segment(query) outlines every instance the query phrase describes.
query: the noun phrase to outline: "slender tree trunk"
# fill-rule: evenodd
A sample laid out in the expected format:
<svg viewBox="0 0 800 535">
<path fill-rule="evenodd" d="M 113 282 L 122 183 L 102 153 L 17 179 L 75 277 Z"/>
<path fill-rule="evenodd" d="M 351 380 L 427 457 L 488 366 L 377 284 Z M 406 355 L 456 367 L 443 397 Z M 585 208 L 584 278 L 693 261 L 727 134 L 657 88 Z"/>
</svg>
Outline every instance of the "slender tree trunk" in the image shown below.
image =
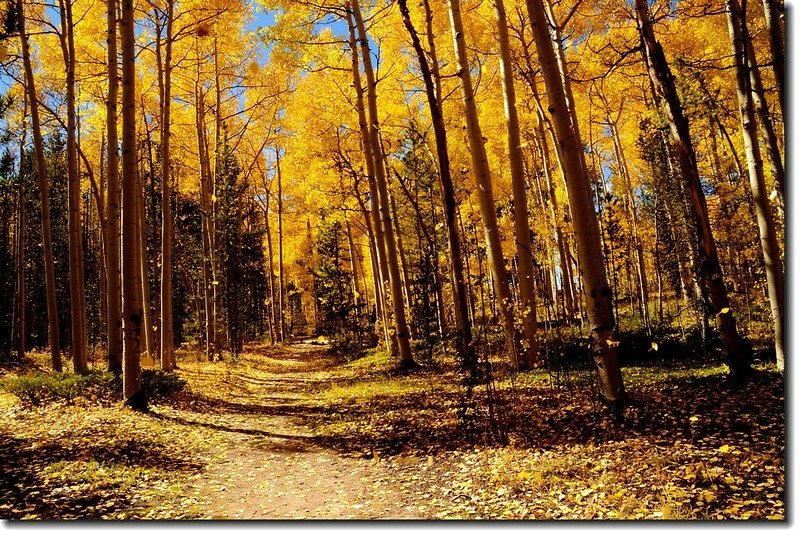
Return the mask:
<svg viewBox="0 0 800 535">
<path fill-rule="evenodd" d="M 784 48 L 784 36 L 783 27 L 779 12 L 784 10 L 783 5 L 783 0 L 762 0 L 765 17 L 765 23 L 766 29 L 769 34 L 770 50 L 772 61 L 772 67 L 774 74 L 777 87 L 779 104 L 784 122 L 786 121 L 785 106 L 785 71 Z"/>
<path fill-rule="evenodd" d="M 48 336 L 52 366 L 57 373 L 62 371 L 59 330 L 57 311 L 56 290 L 52 238 L 47 167 L 41 130 L 39 114 L 39 105 L 26 30 L 26 25 L 23 0 L 17 0 L 17 7 L 19 18 L 19 30 L 26 84 L 27 97 L 30 104 L 31 126 L 34 142 L 36 169 L 39 185 L 41 212 L 43 249 L 48 321 Z"/>
<path fill-rule="evenodd" d="M 353 294 L 353 300 L 356 311 L 359 307 L 359 300 L 360 296 L 358 280 L 356 253 L 351 227 L 349 220 L 345 220 L 345 227 L 348 243 L 348 253 L 350 258 L 351 278 L 351 283 Z"/>
<path fill-rule="evenodd" d="M 16 241 L 16 340 L 17 359 L 20 363 L 24 360 L 26 347 L 26 286 L 25 282 L 26 274 L 25 245 L 26 211 L 26 204 L 24 167 L 27 136 L 27 125 L 28 99 L 23 95 L 23 108 L 19 160 L 19 177 L 17 226 L 15 235 Z"/>
<path fill-rule="evenodd" d="M 746 20 L 743 16 L 741 25 L 743 46 L 747 55 L 747 61 L 749 73 L 749 84 L 755 113 L 758 117 L 758 123 L 771 175 L 774 181 L 774 186 L 778 196 L 779 208 L 784 209 L 785 170 L 777 136 L 766 98 L 766 95 L 755 54 L 753 43 L 746 25 Z M 744 0 L 742 6 L 746 5 Z"/>
<path fill-rule="evenodd" d="M 108 50 L 107 59 L 108 85 L 106 105 L 107 167 L 107 183 L 106 194 L 107 214 L 106 239 L 107 316 L 108 370 L 116 375 L 121 375 L 123 362 L 122 315 L 120 268 L 120 194 L 117 114 L 119 96 L 117 36 L 117 0 L 107 0 L 107 44 Z"/>
<path fill-rule="evenodd" d="M 383 313 L 378 315 L 382 320 L 387 349 L 392 355 L 397 355 L 398 345 L 396 334 L 390 329 L 389 320 L 388 302 L 386 294 L 386 285 L 389 281 L 388 265 L 384 233 L 381 223 L 378 207 L 378 189 L 375 174 L 375 162 L 371 145 L 368 125 L 359 68 L 359 55 L 354 16 L 349 9 L 347 15 L 349 34 L 349 43 L 352 59 L 351 66 L 353 78 L 353 84 L 356 96 L 356 110 L 358 115 L 362 146 L 365 162 L 370 198 L 370 212 L 374 234 L 378 270 L 380 274 L 380 296 L 381 304 L 379 308 Z"/>
<path fill-rule="evenodd" d="M 529 74 L 526 78 L 536 105 L 537 129 L 540 150 L 543 161 L 545 175 L 547 182 L 549 204 L 551 208 L 551 215 L 556 232 L 562 281 L 562 298 L 565 314 L 570 323 L 574 320 L 576 306 L 578 301 L 574 288 L 567 252 L 569 246 L 565 235 L 563 222 L 566 218 L 561 216 L 561 211 L 555 193 L 555 186 L 549 163 L 549 153 L 545 130 L 549 132 L 553 143 L 557 166 L 566 182 L 566 173 L 561 152 L 562 150 L 551 122 L 545 114 L 539 95 L 533 68 L 527 48 L 527 44 L 524 44 L 526 59 Z"/>
<path fill-rule="evenodd" d="M 265 228 L 267 245 L 268 267 L 268 271 L 269 305 L 269 318 L 270 340 L 271 344 L 275 344 L 277 338 L 276 305 L 275 307 L 276 296 L 274 280 L 274 256 L 272 242 L 271 226 L 269 219 L 269 191 L 266 189 L 266 199 L 264 208 Z"/>
<path fill-rule="evenodd" d="M 205 117 L 205 97 L 199 79 L 199 61 L 198 63 L 196 98 L 195 102 L 196 112 L 196 122 L 198 149 L 198 155 L 200 170 L 200 189 L 202 230 L 203 272 L 203 293 L 205 317 L 205 346 L 206 357 L 209 361 L 213 361 L 216 344 L 214 312 L 212 287 L 214 283 L 212 264 L 212 256 L 211 195 L 211 180 L 207 150 L 205 130 L 206 126 Z"/>
<path fill-rule="evenodd" d="M 538 357 L 539 342 L 537 335 L 536 296 L 531 239 L 523 158 L 518 116 L 516 106 L 516 94 L 514 86 L 507 18 L 503 0 L 493 0 L 494 6 L 500 52 L 500 70 L 503 87 L 504 105 L 513 194 L 517 260 L 520 290 L 520 314 L 522 323 L 523 347 L 520 356 L 520 365 L 524 368 L 530 368 Z"/>
<path fill-rule="evenodd" d="M 166 34 L 164 38 L 164 47 L 163 68 L 160 74 L 162 88 L 161 99 L 161 261 L 161 326 L 160 330 L 161 340 L 160 346 L 162 370 L 173 370 L 175 366 L 175 350 L 173 346 L 172 293 L 172 241 L 173 237 L 172 220 L 172 192 L 170 178 L 170 134 L 172 115 L 172 30 L 175 5 L 173 0 L 167 0 L 166 9 Z"/>
<path fill-rule="evenodd" d="M 584 292 L 584 298 L 595 343 L 595 362 L 599 375 L 602 393 L 607 401 L 618 407 L 626 397 L 622 376 L 618 361 L 617 343 L 614 339 L 614 317 L 612 305 L 612 293 L 607 281 L 601 247 L 598 221 L 595 213 L 589 178 L 586 174 L 582 144 L 573 127 L 563 83 L 548 30 L 544 7 L 542 0 L 526 0 L 527 8 L 548 97 L 548 106 L 561 147 L 569 200 L 572 215 Z"/>
<path fill-rule="evenodd" d="M 355 196 L 365 222 L 365 226 L 367 231 L 368 244 L 370 252 L 370 256 L 373 284 L 376 318 L 383 318 L 383 299 L 381 294 L 382 290 L 381 276 L 378 264 L 377 249 L 376 240 L 372 226 L 372 218 L 365 204 L 359 195 L 357 188 L 356 189 Z M 365 293 L 366 291 L 366 282 L 365 284 Z"/>
<path fill-rule="evenodd" d="M 744 146 L 747 157 L 751 191 L 753 196 L 766 275 L 773 325 L 777 362 L 777 366 L 780 371 L 784 371 L 784 338 L 783 331 L 784 309 L 784 275 L 771 208 L 769 204 L 764 178 L 763 168 L 756 130 L 756 113 L 749 85 L 751 80 L 748 76 L 748 55 L 745 49 L 748 45 L 742 30 L 744 13 L 737 0 L 726 0 L 726 8 L 729 30 L 736 70 L 737 90 Z"/>
<path fill-rule="evenodd" d="M 406 0 L 399 0 L 398 4 L 403 18 L 403 22 L 410 36 L 422 72 L 434 133 L 441 199 L 448 240 L 448 249 L 451 266 L 450 272 L 452 285 L 456 328 L 459 336 L 456 342 L 456 352 L 464 371 L 474 377 L 477 370 L 477 360 L 472 343 L 472 329 L 469 311 L 468 293 L 464 278 L 461 238 L 458 231 L 458 210 L 451 173 L 446 130 L 441 108 L 441 92 L 432 26 L 433 13 L 427 0 L 423 0 L 426 16 L 429 50 L 431 61 L 427 60 L 417 33 L 411 21 Z"/>
<path fill-rule="evenodd" d="M 154 344 L 154 332 L 152 322 L 152 312 L 150 296 L 149 276 L 147 247 L 146 236 L 146 215 L 143 182 L 137 168 L 138 196 L 138 208 L 139 214 L 137 218 L 137 223 L 139 235 L 138 243 L 140 250 L 138 258 L 140 263 L 140 272 L 141 284 L 140 289 L 142 293 L 143 327 L 143 333 L 145 341 L 145 363 L 150 364 L 155 355 Z"/>
<path fill-rule="evenodd" d="M 394 196 L 390 193 L 390 206 L 394 230 L 397 237 L 398 256 L 400 261 L 401 275 L 403 289 L 404 303 L 409 313 L 413 310 L 411 300 L 411 288 L 409 280 L 409 273 L 407 260 L 401 232 L 399 224 L 399 220 Z"/>
<path fill-rule="evenodd" d="M 575 311 L 574 305 L 575 299 L 571 282 L 571 271 L 568 264 L 567 243 L 562 224 L 559 218 L 560 210 L 550 166 L 550 157 L 549 148 L 544 130 L 543 116 L 538 109 L 539 119 L 537 123 L 539 146 L 543 163 L 543 170 L 547 187 L 547 202 L 550 212 L 550 216 L 556 235 L 556 242 L 559 259 L 559 267 L 561 271 L 563 304 L 565 315 L 570 322 L 574 319 Z"/>
<path fill-rule="evenodd" d="M 510 290 L 508 283 L 508 276 L 502 253 L 492 181 L 481 130 L 478 120 L 477 111 L 464 38 L 460 0 L 448 0 L 450 18 L 454 48 L 458 63 L 465 114 L 468 142 L 471 155 L 472 169 L 476 183 L 487 251 L 495 291 L 500 309 L 502 323 L 507 337 L 506 342 L 515 366 L 520 366 L 519 356 L 518 337 L 514 323 Z"/>
<path fill-rule="evenodd" d="M 141 298 L 141 262 L 139 258 L 141 250 L 139 243 L 140 236 L 137 222 L 139 201 L 141 194 L 138 177 L 136 149 L 136 114 L 135 85 L 136 77 L 135 62 L 134 9 L 133 0 L 122 0 L 122 15 L 120 23 L 120 31 L 122 55 L 122 181 L 121 225 L 122 235 L 122 287 L 124 343 L 123 362 L 123 398 L 126 404 L 137 409 L 145 409 L 147 401 L 141 387 L 141 369 L 140 358 L 143 321 L 143 312 Z"/>
<path fill-rule="evenodd" d="M 164 41 L 163 81 L 163 90 L 161 106 L 161 175 L 162 197 L 161 201 L 162 221 L 161 235 L 162 247 L 161 278 L 161 297 L 160 362 L 162 370 L 173 370 L 176 366 L 173 342 L 172 264 L 173 224 L 171 210 L 170 153 L 171 103 L 172 46 L 173 36 L 174 0 L 167 0 L 166 9 L 166 33 Z"/>
<path fill-rule="evenodd" d="M 222 96 L 221 73 L 219 61 L 218 36 L 214 33 L 213 42 L 213 53 L 215 100 L 213 111 L 214 121 L 214 151 L 206 149 L 208 172 L 210 179 L 210 190 L 211 194 L 210 203 L 211 208 L 209 225 L 210 259 L 211 271 L 213 280 L 211 292 L 213 312 L 212 316 L 215 345 L 214 350 L 221 353 L 222 341 L 222 335 L 219 331 L 220 327 L 221 304 L 220 303 L 222 278 L 218 252 L 219 250 L 217 224 L 217 189 L 222 158 L 221 150 L 224 142 L 223 138 L 222 103 Z M 213 155 L 213 168 L 210 160 Z"/>
<path fill-rule="evenodd" d="M 750 371 L 750 348 L 738 332 L 735 318 L 731 310 L 717 251 L 708 216 L 708 211 L 697 168 L 696 157 L 690 135 L 688 122 L 683 112 L 670 68 L 652 29 L 647 0 L 635 0 L 636 13 L 641 37 L 647 59 L 649 75 L 658 94 L 664 102 L 673 142 L 678 158 L 681 178 L 687 192 L 691 218 L 698 239 L 699 272 L 703 282 L 703 291 L 707 292 L 710 307 L 726 351 L 731 375 L 735 382 L 742 380 Z"/>
<path fill-rule="evenodd" d="M 86 326 L 83 257 L 81 231 L 81 206 L 80 179 L 78 172 L 76 129 L 75 68 L 75 54 L 73 33 L 72 0 L 59 0 L 59 8 L 61 23 L 59 36 L 66 73 L 67 143 L 68 209 L 69 278 L 71 322 L 71 349 L 74 372 L 85 373 L 88 369 L 86 342 Z"/>
<path fill-rule="evenodd" d="M 280 165 L 280 156 L 278 148 L 275 149 L 276 157 L 277 189 L 278 219 L 278 269 L 279 273 L 278 282 L 278 291 L 279 303 L 278 310 L 279 318 L 280 340 L 282 343 L 286 341 L 285 320 L 284 285 L 284 265 L 283 242 L 283 211 L 282 188 L 282 175 Z"/>
<path fill-rule="evenodd" d="M 470 321 L 470 325 L 474 325 L 476 318 L 476 311 L 475 294 L 473 284 L 473 280 L 470 259 L 471 255 L 469 237 L 467 236 L 460 210 L 457 213 L 461 235 L 463 238 L 462 247 L 464 258 L 465 280 L 465 288 L 469 306 L 469 313 L 468 318 Z"/>
<path fill-rule="evenodd" d="M 412 368 L 415 364 L 410 345 L 409 332 L 403 303 L 402 286 L 394 231 L 392 227 L 387 183 L 380 139 L 376 87 L 368 39 L 358 0 L 350 0 L 350 5 L 358 34 L 362 60 L 366 81 L 369 140 L 377 189 L 377 202 L 385 243 L 387 266 L 396 334 L 401 368 Z"/>
<path fill-rule="evenodd" d="M 634 192 L 631 178 L 618 129 L 615 122 L 611 122 L 609 117 L 609 126 L 611 130 L 619 167 L 626 191 L 628 213 L 630 217 L 633 246 L 636 258 L 636 273 L 641 317 L 644 328 L 650 329 L 649 314 L 649 295 L 643 243 L 639 231 L 639 216 L 636 208 Z"/>
</svg>

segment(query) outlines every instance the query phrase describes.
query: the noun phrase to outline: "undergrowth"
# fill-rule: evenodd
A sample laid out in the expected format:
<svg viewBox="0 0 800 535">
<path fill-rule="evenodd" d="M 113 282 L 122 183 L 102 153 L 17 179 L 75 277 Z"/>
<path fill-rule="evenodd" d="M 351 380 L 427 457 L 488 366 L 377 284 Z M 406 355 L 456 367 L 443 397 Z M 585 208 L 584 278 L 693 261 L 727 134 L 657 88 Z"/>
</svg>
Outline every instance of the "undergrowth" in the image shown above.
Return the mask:
<svg viewBox="0 0 800 535">
<path fill-rule="evenodd" d="M 25 406 L 39 406 L 57 402 L 74 403 L 79 400 L 91 402 L 112 403 L 121 399 L 122 379 L 109 372 L 91 371 L 85 374 L 32 372 L 25 375 L 8 377 L 0 380 L 0 388 L 16 396 Z M 153 401 L 166 398 L 182 390 L 186 385 L 186 381 L 173 373 L 157 370 L 142 370 L 142 388 L 146 399 Z"/>
</svg>

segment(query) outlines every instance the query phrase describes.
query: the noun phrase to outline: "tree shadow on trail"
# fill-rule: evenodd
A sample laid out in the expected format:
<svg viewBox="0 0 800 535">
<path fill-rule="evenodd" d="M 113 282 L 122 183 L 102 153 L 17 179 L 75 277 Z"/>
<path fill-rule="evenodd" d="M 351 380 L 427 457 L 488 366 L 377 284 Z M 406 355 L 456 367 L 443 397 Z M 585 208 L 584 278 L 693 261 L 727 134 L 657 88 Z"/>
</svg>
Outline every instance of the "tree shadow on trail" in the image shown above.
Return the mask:
<svg viewBox="0 0 800 535">
<path fill-rule="evenodd" d="M 19 519 L 29 515 L 44 519 L 95 519 L 132 509 L 137 505 L 131 485 L 140 484 L 137 476 L 129 475 L 130 481 L 121 476 L 111 477 L 115 466 L 136 469 L 154 468 L 175 472 L 197 472 L 204 468 L 202 464 L 180 455 L 168 452 L 165 445 L 138 439 L 131 439 L 83 442 L 49 440 L 45 442 L 4 434 L 0 439 L 0 518 Z M 81 464 L 60 468 L 59 462 L 95 463 L 96 473 L 81 473 Z"/>
<path fill-rule="evenodd" d="M 724 444 L 731 436 L 757 450 L 771 448 L 771 442 L 764 440 L 763 432 L 783 437 L 783 380 L 775 373 L 756 373 L 744 388 L 734 389 L 721 375 L 666 382 L 644 387 L 630 386 L 631 399 L 621 423 L 616 424 L 590 388 L 568 390 L 545 387 L 521 387 L 496 394 L 494 410 L 497 426 L 502 426 L 516 447 L 543 449 L 588 444 L 598 445 L 626 440 L 632 436 L 648 437 L 655 443 L 672 444 L 678 439 Z M 372 455 L 391 456 L 408 452 L 432 454 L 478 446 L 499 445 L 493 437 L 483 392 L 478 392 L 472 406 L 467 408 L 470 419 L 458 418 L 463 406 L 456 392 L 438 391 L 371 398 L 370 402 L 344 403 L 334 406 L 316 419 L 317 443 L 344 454 L 367 457 Z"/>
<path fill-rule="evenodd" d="M 197 426 L 218 431 L 255 436 L 263 438 L 297 442 L 313 441 L 313 437 L 304 437 L 299 435 L 295 435 L 242 427 L 236 427 L 219 423 L 198 420 L 194 420 L 178 416 L 172 416 L 151 411 L 147 414 L 156 419 L 160 420 L 188 426 Z"/>
</svg>

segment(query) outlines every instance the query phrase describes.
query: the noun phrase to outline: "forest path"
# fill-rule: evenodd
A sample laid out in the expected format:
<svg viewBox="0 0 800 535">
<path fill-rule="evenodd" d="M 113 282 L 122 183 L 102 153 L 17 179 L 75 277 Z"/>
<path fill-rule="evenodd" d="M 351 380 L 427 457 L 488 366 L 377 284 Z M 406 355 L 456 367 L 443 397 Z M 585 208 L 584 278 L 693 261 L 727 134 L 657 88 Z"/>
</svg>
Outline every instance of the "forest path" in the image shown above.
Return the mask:
<svg viewBox="0 0 800 535">
<path fill-rule="evenodd" d="M 335 380 L 334 362 L 319 345 L 302 342 L 278 346 L 250 347 L 237 364 L 210 367 L 207 363 L 185 362 L 179 373 L 189 381 L 192 395 L 176 407 L 160 406 L 154 409 L 155 417 L 181 424 L 208 429 L 213 459 L 203 472 L 190 481 L 182 494 L 196 497 L 202 517 L 218 519 L 403 519 L 422 518 L 415 503 L 420 499 L 404 475 L 407 470 L 385 461 L 340 453 L 322 445 L 312 430 L 314 422 L 329 415 L 331 408 L 325 405 L 320 392 Z"/>
</svg>

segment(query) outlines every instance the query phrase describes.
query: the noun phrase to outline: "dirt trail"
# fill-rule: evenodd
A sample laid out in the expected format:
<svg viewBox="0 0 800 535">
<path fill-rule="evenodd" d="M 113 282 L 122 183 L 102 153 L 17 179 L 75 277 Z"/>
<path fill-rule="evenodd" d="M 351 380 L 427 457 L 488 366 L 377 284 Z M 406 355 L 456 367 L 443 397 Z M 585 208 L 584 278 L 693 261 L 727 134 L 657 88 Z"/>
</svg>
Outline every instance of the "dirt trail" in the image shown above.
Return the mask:
<svg viewBox="0 0 800 535">
<path fill-rule="evenodd" d="M 298 342 L 269 352 L 264 358 L 265 368 L 260 367 L 257 359 L 251 359 L 251 373 L 232 367 L 224 380 L 230 391 L 211 401 L 214 411 L 160 408 L 160 417 L 181 423 L 204 426 L 224 445 L 201 476 L 189 484 L 188 493 L 201 498 L 203 517 L 222 519 L 406 519 L 423 518 L 414 505 L 414 491 L 397 479 L 402 476 L 391 463 L 370 459 L 347 457 L 317 444 L 308 420 L 326 409 L 313 395 L 313 387 L 332 380 L 326 369 L 330 364 L 318 346 Z M 189 363 L 181 373 L 191 381 L 195 373 Z"/>
</svg>

